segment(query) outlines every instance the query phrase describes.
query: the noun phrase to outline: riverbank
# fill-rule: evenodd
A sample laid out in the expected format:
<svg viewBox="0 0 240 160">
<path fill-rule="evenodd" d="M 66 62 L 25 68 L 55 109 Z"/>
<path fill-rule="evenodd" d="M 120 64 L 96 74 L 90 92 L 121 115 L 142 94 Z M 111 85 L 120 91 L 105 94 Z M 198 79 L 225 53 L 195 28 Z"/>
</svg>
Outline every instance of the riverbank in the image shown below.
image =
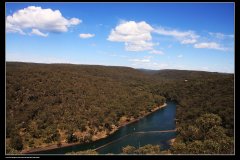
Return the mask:
<svg viewBox="0 0 240 160">
<path fill-rule="evenodd" d="M 138 121 L 143 118 L 156 111 L 167 106 L 167 105 L 165 102 L 164 104 L 155 108 L 150 111 L 152 112 L 147 113 L 140 117 L 139 118 L 130 120 L 129 122 L 125 122 L 125 123 L 117 127 L 115 131 L 113 133 L 122 127 L 126 126 L 127 125 Z"/>
<path fill-rule="evenodd" d="M 34 153 L 36 152 L 45 151 L 58 148 L 62 148 L 72 146 L 80 144 L 78 143 L 80 142 L 74 143 L 68 143 L 64 142 L 60 145 L 62 146 L 59 146 L 56 144 L 49 145 L 45 147 L 38 148 L 34 148 L 29 150 L 22 150 L 21 153 L 24 154 Z"/>
<path fill-rule="evenodd" d="M 164 104 L 155 108 L 151 110 L 151 112 L 146 113 L 140 117 L 136 119 L 130 119 L 129 121 L 123 122 L 120 126 L 114 127 L 112 131 L 107 135 L 100 136 L 102 137 L 100 138 L 96 138 L 92 141 L 95 141 L 105 138 L 110 135 L 114 133 L 120 129 L 121 128 L 127 125 L 138 121 L 154 112 L 167 106 L 167 105 L 165 102 Z M 23 150 L 21 153 L 24 154 L 34 153 L 37 152 L 50 150 L 58 148 L 62 148 L 72 146 L 82 144 L 78 142 L 76 143 L 70 143 L 62 142 L 61 146 L 59 146 L 56 144 L 49 145 L 45 147 L 42 147 L 30 149 Z"/>
<path fill-rule="evenodd" d="M 173 145 L 176 140 L 176 138 L 171 139 L 169 141 L 170 145 Z"/>
</svg>

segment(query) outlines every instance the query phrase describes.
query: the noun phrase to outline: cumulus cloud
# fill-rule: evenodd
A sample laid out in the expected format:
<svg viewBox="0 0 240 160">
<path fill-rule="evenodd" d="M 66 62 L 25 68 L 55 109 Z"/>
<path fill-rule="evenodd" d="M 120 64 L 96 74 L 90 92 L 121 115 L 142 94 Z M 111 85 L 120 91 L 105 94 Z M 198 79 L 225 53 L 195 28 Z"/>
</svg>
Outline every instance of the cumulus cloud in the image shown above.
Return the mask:
<svg viewBox="0 0 240 160">
<path fill-rule="evenodd" d="M 131 21 L 122 21 L 120 24 L 113 29 L 111 31 L 110 35 L 109 35 L 107 40 L 117 42 L 124 42 L 125 46 L 125 49 L 128 51 L 140 51 L 151 50 L 155 44 L 151 41 L 152 39 L 151 33 L 153 30 L 153 28 L 148 24 L 144 21 L 139 22 Z"/>
<path fill-rule="evenodd" d="M 148 53 L 155 54 L 163 55 L 164 53 L 165 52 L 158 50 L 152 50 Z"/>
<path fill-rule="evenodd" d="M 191 44 L 196 43 L 198 38 L 199 38 L 199 34 L 198 36 L 194 31 L 180 31 L 172 29 L 170 30 L 171 29 L 166 29 L 162 27 L 156 29 L 154 29 L 154 32 L 161 35 L 167 36 L 171 36 L 175 38 L 181 42 L 183 44 Z"/>
<path fill-rule="evenodd" d="M 31 34 L 38 35 L 38 36 L 47 37 L 48 35 L 49 34 L 45 34 L 41 32 L 37 29 L 32 29 L 32 30 Z"/>
<path fill-rule="evenodd" d="M 125 50 L 137 52 L 138 51 L 148 51 L 148 53 L 153 54 L 158 54 L 162 55 L 165 54 L 161 51 L 155 49 L 154 46 L 158 45 L 157 43 L 153 43 L 152 38 L 152 33 L 153 33 L 164 36 L 168 36 L 172 37 L 178 41 L 182 44 L 190 44 L 195 48 L 203 48 L 214 49 L 218 50 L 225 51 L 229 50 L 229 48 L 222 47 L 224 46 L 219 44 L 221 43 L 211 42 L 200 42 L 200 41 L 205 39 L 199 35 L 194 31 L 191 30 L 181 31 L 174 29 L 165 28 L 161 27 L 154 27 L 154 28 L 149 24 L 144 21 L 137 22 L 133 21 L 121 21 L 119 25 L 118 25 L 113 29 L 111 31 L 107 39 L 107 40 L 115 42 L 123 42 L 125 46 Z M 208 31 L 209 35 L 216 37 L 215 38 L 221 39 L 230 38 L 234 38 L 234 36 L 232 35 L 228 35 L 221 33 L 217 33 L 209 32 Z M 216 40 L 211 40 L 207 37 L 208 41 L 214 41 Z M 171 48 L 171 45 L 169 45 L 168 48 Z M 178 56 L 179 59 L 183 56 Z"/>
<path fill-rule="evenodd" d="M 84 39 L 89 38 L 91 38 L 95 36 L 95 34 L 91 34 L 87 33 L 88 34 L 79 34 L 79 37 Z"/>
<path fill-rule="evenodd" d="M 204 42 L 202 43 L 198 43 L 193 46 L 196 48 L 202 48 L 213 49 L 220 50 L 224 51 L 228 49 L 227 48 L 221 47 L 218 43 L 214 42 Z"/>
<path fill-rule="evenodd" d="M 29 6 L 29 7 L 22 9 L 18 10 L 18 11 L 13 13 L 13 15 L 10 15 L 6 17 L 6 31 L 15 33 L 26 34 L 27 29 L 32 29 L 33 34 L 39 35 L 42 36 L 44 35 L 43 32 L 53 32 L 57 33 L 62 32 L 67 32 L 69 27 L 76 25 L 77 25 L 82 22 L 80 19 L 76 18 L 66 19 L 66 18 L 62 16 L 61 12 L 59 10 L 45 9 L 44 9 L 40 7 L 33 6 Z"/>
</svg>

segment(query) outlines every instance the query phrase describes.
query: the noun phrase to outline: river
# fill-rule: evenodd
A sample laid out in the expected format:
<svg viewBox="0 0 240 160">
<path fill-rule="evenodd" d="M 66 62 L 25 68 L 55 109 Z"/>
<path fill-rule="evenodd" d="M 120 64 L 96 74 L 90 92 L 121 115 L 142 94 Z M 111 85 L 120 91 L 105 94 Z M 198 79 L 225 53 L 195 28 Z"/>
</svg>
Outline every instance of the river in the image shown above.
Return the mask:
<svg viewBox="0 0 240 160">
<path fill-rule="evenodd" d="M 106 138 L 102 139 L 96 141 L 91 143 L 72 146 L 62 148 L 58 148 L 46 151 L 42 151 L 32 154 L 64 154 L 68 152 L 99 148 L 97 151 L 100 154 L 106 154 L 110 153 L 117 154 L 121 153 L 122 147 L 129 145 L 135 146 L 136 147 L 140 147 L 149 144 L 160 145 L 161 150 L 169 149 L 170 145 L 169 144 L 169 140 L 176 137 L 176 132 L 167 132 L 163 133 L 155 132 L 148 132 L 150 131 L 175 130 L 175 124 L 176 102 L 168 101 L 166 107 L 156 111 L 152 113 L 138 121 L 127 125 L 121 128 L 117 131 L 111 135 Z M 109 145 L 105 145 L 109 143 Z"/>
</svg>

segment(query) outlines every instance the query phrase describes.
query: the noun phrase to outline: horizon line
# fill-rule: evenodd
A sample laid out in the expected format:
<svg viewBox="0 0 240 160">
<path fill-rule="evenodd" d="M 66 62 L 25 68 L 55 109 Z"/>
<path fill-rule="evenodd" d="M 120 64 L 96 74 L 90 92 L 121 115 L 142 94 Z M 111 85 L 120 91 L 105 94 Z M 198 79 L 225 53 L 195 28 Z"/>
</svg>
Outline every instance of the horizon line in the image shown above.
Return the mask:
<svg viewBox="0 0 240 160">
<path fill-rule="evenodd" d="M 235 76 L 235 71 L 234 73 L 230 72 L 225 72 L 211 71 L 201 70 L 185 69 L 168 68 L 160 69 L 156 69 L 140 68 L 136 68 L 128 66 L 109 65 L 97 64 L 83 64 L 79 63 L 63 62 L 55 62 L 57 63 L 51 62 L 37 62 L 21 61 L 6 61 L 5 59 L 5 67 L 7 62 L 14 63 L 14 62 L 17 63 L 26 63 L 43 64 L 65 64 L 76 65 L 80 65 L 97 66 L 114 67 L 121 67 L 130 68 L 138 70 L 148 70 L 153 71 L 170 70 L 187 71 L 205 72 L 216 73 L 230 74 L 234 74 Z"/>
</svg>

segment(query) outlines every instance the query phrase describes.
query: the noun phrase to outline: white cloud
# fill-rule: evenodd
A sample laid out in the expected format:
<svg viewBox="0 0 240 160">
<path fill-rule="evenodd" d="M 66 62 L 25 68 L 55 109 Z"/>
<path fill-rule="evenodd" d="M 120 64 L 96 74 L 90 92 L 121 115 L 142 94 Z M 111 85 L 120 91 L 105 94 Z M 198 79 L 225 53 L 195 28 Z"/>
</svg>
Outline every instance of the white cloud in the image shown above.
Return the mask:
<svg viewBox="0 0 240 160">
<path fill-rule="evenodd" d="M 218 39 L 222 39 L 220 40 L 227 38 L 234 38 L 234 35 L 229 35 L 221 33 L 216 32 L 218 33 L 210 32 L 209 31 L 209 35 L 210 35 Z"/>
<path fill-rule="evenodd" d="M 155 54 L 163 55 L 164 53 L 165 52 L 158 50 L 152 50 L 148 53 Z"/>
<path fill-rule="evenodd" d="M 149 57 L 145 56 L 144 58 L 140 59 L 130 59 L 129 61 L 140 63 L 149 63 L 150 62 L 150 58 L 152 57 Z"/>
<path fill-rule="evenodd" d="M 161 63 L 154 61 L 151 60 L 152 56 L 144 56 L 143 58 L 135 59 L 129 59 L 129 61 L 134 62 L 131 65 L 136 67 L 137 68 L 155 69 L 162 69 L 168 66 L 169 65 L 165 63 Z"/>
<path fill-rule="evenodd" d="M 74 26 L 72 25 L 77 25 L 82 22 L 80 19 L 76 18 L 66 19 L 66 18 L 62 16 L 61 12 L 59 10 L 45 9 L 40 8 L 42 7 L 29 6 L 29 7 L 22 9 L 18 10 L 18 11 L 13 13 L 13 15 L 10 15 L 6 17 L 6 31 L 16 33 L 25 34 L 27 33 L 25 33 L 27 29 L 37 29 L 40 33 L 45 32 L 67 32 L 69 27 Z"/>
<path fill-rule="evenodd" d="M 41 32 L 37 29 L 32 29 L 32 30 L 31 34 L 38 35 L 38 36 L 47 37 L 48 35 L 49 34 L 45 34 Z"/>
<path fill-rule="evenodd" d="M 205 71 L 211 71 L 208 69 L 210 68 L 205 66 L 200 68 L 202 69 L 200 70 Z"/>
<path fill-rule="evenodd" d="M 181 54 L 176 57 L 181 58 L 184 56 Z"/>
<path fill-rule="evenodd" d="M 153 64 L 152 62 L 152 67 L 155 68 L 162 69 L 170 65 L 166 64 L 167 63 L 158 63 L 154 62 Z"/>
<path fill-rule="evenodd" d="M 150 62 L 150 60 L 148 59 L 131 59 L 133 60 L 129 60 L 135 62 L 140 62 L 145 63 L 146 62 Z"/>
<path fill-rule="evenodd" d="M 152 40 L 151 31 L 153 31 L 153 28 L 148 24 L 144 21 L 139 22 L 131 21 L 121 21 L 121 23 L 113 29 L 111 31 L 110 35 L 109 35 L 107 40 L 117 42 L 125 42 L 125 49 L 128 51 L 140 51 L 151 50 L 155 44 L 150 40 Z"/>
<path fill-rule="evenodd" d="M 69 26 L 72 25 L 77 25 L 82 22 L 82 21 L 77 18 L 71 18 L 69 21 Z"/>
<path fill-rule="evenodd" d="M 95 34 L 91 34 L 87 33 L 88 34 L 79 34 L 79 37 L 84 39 L 89 38 L 91 38 L 95 36 Z"/>
<path fill-rule="evenodd" d="M 167 36 L 180 37 L 185 37 L 190 35 L 192 33 L 188 32 L 182 32 L 175 30 L 167 30 L 161 27 L 161 28 L 156 29 L 153 31 L 159 34 Z"/>
<path fill-rule="evenodd" d="M 208 39 L 208 41 L 210 41 L 214 42 L 218 44 L 218 48 L 217 46 L 216 49 L 224 51 L 232 51 L 230 52 L 234 51 L 234 35 L 232 34 L 226 34 L 217 32 L 213 33 L 215 32 L 209 32 L 207 33 L 211 36 Z"/>
<path fill-rule="evenodd" d="M 14 33 L 18 33 L 22 35 L 26 35 L 27 34 L 23 31 L 22 30 L 20 27 L 12 25 L 11 23 L 7 22 L 6 23 L 6 31 L 9 32 Z"/>
<path fill-rule="evenodd" d="M 198 42 L 201 40 L 205 40 L 199 35 L 195 33 L 197 32 L 190 30 L 185 31 L 181 31 L 174 29 L 167 29 L 162 27 L 156 28 L 154 28 L 149 24 L 144 21 L 139 22 L 131 21 L 124 21 L 122 20 L 119 25 L 118 25 L 113 29 L 112 29 L 110 34 L 109 35 L 107 40 L 115 42 L 124 42 L 125 48 L 125 50 L 130 51 L 149 51 L 150 54 L 165 54 L 161 51 L 156 50 L 155 51 L 154 46 L 158 45 L 157 43 L 153 43 L 152 40 L 152 35 L 150 34 L 155 33 L 164 36 L 168 36 L 172 37 L 178 41 L 182 44 L 192 44 L 194 48 L 206 48 L 219 50 L 226 51 L 230 49 L 228 48 L 222 47 L 224 46 L 219 44 L 221 43 L 211 42 Z M 210 35 L 214 36 L 220 38 L 218 39 L 229 37 L 235 37 L 232 35 L 227 35 L 220 33 L 215 33 L 209 32 Z M 206 39 L 208 40 L 206 41 L 216 41 L 214 40 Z M 172 45 L 169 45 L 168 48 L 172 48 Z"/>
<path fill-rule="evenodd" d="M 204 42 L 202 43 L 198 43 L 193 46 L 196 48 L 202 48 L 213 49 L 225 51 L 228 49 L 226 48 L 221 47 L 218 43 L 214 42 Z"/>
<path fill-rule="evenodd" d="M 140 68 L 153 69 L 163 69 L 169 66 L 168 64 L 164 63 L 151 62 L 150 60 L 144 60 L 144 61 L 140 59 L 137 60 L 140 60 L 131 64 L 131 65 L 136 68 Z"/>
<path fill-rule="evenodd" d="M 181 42 L 183 44 L 191 44 L 196 43 L 198 38 L 199 38 L 199 35 L 195 34 L 195 32 L 190 30 L 188 31 L 184 31 L 172 30 L 168 29 L 168 30 L 162 27 L 159 28 L 155 29 L 154 28 L 154 32 L 161 35 L 167 36 L 171 36 L 175 38 Z"/>
<path fill-rule="evenodd" d="M 184 39 L 186 40 L 182 40 L 181 43 L 184 44 L 192 44 L 197 42 L 197 40 L 195 39 Z"/>
<path fill-rule="evenodd" d="M 153 49 L 153 46 L 156 45 L 150 42 L 142 41 L 136 41 L 134 42 L 125 42 L 125 49 L 128 51 L 142 51 L 149 50 Z"/>
<path fill-rule="evenodd" d="M 44 54 L 42 54 L 24 52 L 25 53 L 17 52 L 7 52 L 6 55 L 6 61 L 12 61 L 25 62 L 42 63 L 67 63 L 78 64 L 82 62 L 77 62 L 77 60 L 73 59 L 69 59 L 69 57 L 61 57 L 51 56 L 51 54 L 46 54 L 49 56 L 40 56 Z"/>
</svg>

